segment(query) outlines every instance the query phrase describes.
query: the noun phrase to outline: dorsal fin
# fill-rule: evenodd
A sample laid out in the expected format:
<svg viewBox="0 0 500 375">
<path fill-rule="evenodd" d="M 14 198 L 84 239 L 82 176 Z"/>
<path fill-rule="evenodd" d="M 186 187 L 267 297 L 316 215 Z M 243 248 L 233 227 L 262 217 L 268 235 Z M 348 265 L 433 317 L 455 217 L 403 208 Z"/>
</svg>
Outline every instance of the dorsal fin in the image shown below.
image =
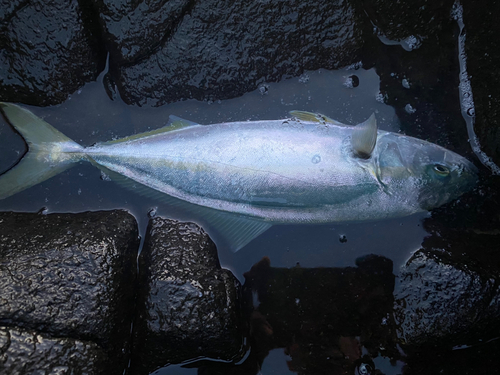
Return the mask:
<svg viewBox="0 0 500 375">
<path fill-rule="evenodd" d="M 146 132 L 141 133 L 118 139 L 102 143 L 102 144 L 107 145 L 116 144 L 135 140 L 159 134 L 173 131 L 200 124 L 187 120 L 181 118 L 176 116 L 170 115 L 169 117 L 169 121 L 166 126 Z"/>
<path fill-rule="evenodd" d="M 377 136 L 377 125 L 376 120 L 374 112 L 365 122 L 359 124 L 354 127 L 351 140 L 351 144 L 353 152 L 356 156 L 361 158 L 366 159 L 370 158 L 374 148 L 376 144 Z"/>
<path fill-rule="evenodd" d="M 169 117 L 169 121 L 167 125 L 168 126 L 173 126 L 178 128 L 182 128 L 184 127 L 201 125 L 197 123 L 189 120 L 184 119 L 174 115 L 170 115 Z"/>
<path fill-rule="evenodd" d="M 289 112 L 290 115 L 300 120 L 311 122 L 326 123 L 333 124 L 339 126 L 349 126 L 322 114 L 304 111 L 295 110 Z"/>
</svg>

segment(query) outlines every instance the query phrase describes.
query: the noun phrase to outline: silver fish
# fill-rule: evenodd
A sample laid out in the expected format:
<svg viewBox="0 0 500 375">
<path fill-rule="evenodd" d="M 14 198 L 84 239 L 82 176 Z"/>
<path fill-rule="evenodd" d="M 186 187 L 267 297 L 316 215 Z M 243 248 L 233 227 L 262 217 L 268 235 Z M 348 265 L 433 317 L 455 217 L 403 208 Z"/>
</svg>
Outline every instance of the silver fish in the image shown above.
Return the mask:
<svg viewBox="0 0 500 375">
<path fill-rule="evenodd" d="M 473 187 L 477 179 L 477 170 L 473 164 L 458 154 L 426 141 L 377 129 L 375 116 L 356 126 L 345 125 L 322 115 L 298 111 L 291 112 L 292 118 L 282 120 L 224 123 L 207 126 L 172 117 L 170 125 L 156 130 L 89 147 L 82 147 L 27 110 L 13 104 L 0 103 L 3 114 L 28 143 L 29 151 L 15 167 L 0 176 L 0 200 L 54 176 L 83 159 L 90 161 L 113 179 L 126 186 L 140 186 L 139 191 L 172 204 L 182 205 L 211 223 L 226 240 L 235 252 L 274 224 L 305 223 L 355 222 L 405 216 L 439 206 L 456 198 Z"/>
</svg>

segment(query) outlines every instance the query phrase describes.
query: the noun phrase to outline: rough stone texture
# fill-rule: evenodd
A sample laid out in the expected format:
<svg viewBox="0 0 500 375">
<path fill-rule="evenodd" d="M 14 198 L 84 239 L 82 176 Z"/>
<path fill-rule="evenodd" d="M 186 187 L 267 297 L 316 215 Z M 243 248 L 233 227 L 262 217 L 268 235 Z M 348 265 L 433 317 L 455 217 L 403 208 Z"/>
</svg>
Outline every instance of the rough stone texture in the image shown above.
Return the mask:
<svg viewBox="0 0 500 375">
<path fill-rule="evenodd" d="M 94 343 L 65 338 L 53 338 L 28 330 L 0 326 L 0 373 L 6 375 L 29 374 L 52 374 L 56 375 L 69 374 L 75 375 L 98 374 L 110 374 L 109 370 L 105 370 L 108 361 L 106 355 L 99 346 Z M 110 373 L 120 373 L 118 370 Z"/>
<path fill-rule="evenodd" d="M 78 214 L 53 214 L 47 215 L 12 213 L 0 213 L 0 324 L 31 329 L 57 337 L 65 337 L 93 341 L 110 354 L 110 358 L 117 359 L 117 366 L 124 368 L 134 307 L 134 290 L 136 274 L 136 258 L 139 243 L 136 220 L 124 211 L 90 212 Z"/>
<path fill-rule="evenodd" d="M 395 293 L 395 314 L 399 325 L 399 335 L 404 343 L 421 346 L 435 343 L 447 347 L 474 343 L 480 339 L 484 341 L 497 337 L 500 329 L 500 254 L 498 250 L 500 241 L 500 177 L 489 177 L 474 190 L 462 196 L 459 201 L 452 202 L 433 211 L 432 216 L 424 221 L 424 228 L 431 234 L 424 241 L 421 247 L 400 271 Z"/>
<path fill-rule="evenodd" d="M 170 2 L 153 6 L 145 2 L 135 5 L 129 20 L 122 15 L 133 7 L 124 5 L 125 1 L 113 3 L 116 14 L 115 18 L 108 13 L 104 18 L 110 49 L 118 55 L 116 61 L 130 61 L 125 65 L 111 61 L 111 73 L 122 97 L 128 103 L 158 106 L 168 102 L 191 98 L 210 100 L 232 98 L 254 89 L 262 82 L 277 81 L 284 77 L 300 75 L 305 69 L 336 68 L 350 64 L 359 60 L 360 38 L 361 30 L 357 28 L 354 11 L 349 2 L 318 0 L 313 3 L 296 0 L 225 1 L 203 1 L 179 2 L 178 6 L 170 6 Z M 157 35 L 145 45 L 158 45 L 154 50 L 133 47 L 142 44 L 147 32 L 138 31 L 146 22 Z M 115 37 L 117 25 L 126 33 L 119 38 Z M 104 14 L 113 8 L 106 2 Z M 186 11 L 183 15 L 178 14 L 181 7 Z M 162 29 L 174 25 L 175 30 Z M 151 21 L 137 21 L 146 19 L 149 14 Z"/>
<path fill-rule="evenodd" d="M 498 36 L 500 32 L 500 26 L 496 17 L 500 11 L 500 3 L 495 2 L 464 0 L 463 5 L 463 17 L 466 35 L 465 46 L 467 69 L 470 78 L 475 108 L 475 122 L 474 129 L 479 139 L 482 150 L 500 167 L 500 76 L 497 71 L 500 63 L 500 40 Z"/>
<path fill-rule="evenodd" d="M 105 56 L 98 40 L 97 23 L 91 23 L 92 10 L 81 6 L 79 0 L 57 0 L 48 2 L 39 0 L 15 1 L 1 0 L 0 8 L 0 101 L 21 101 L 27 104 L 40 105 L 59 104 L 85 83 L 94 80 L 104 66 Z"/>
<path fill-rule="evenodd" d="M 99 15 L 103 29 L 104 40 L 109 49 L 111 60 L 114 64 L 122 64 L 133 63 L 138 60 L 149 55 L 159 47 L 168 38 L 189 8 L 196 1 L 182 0 L 163 0 L 159 1 L 153 0 L 136 1 L 118 0 L 94 0 L 99 10 Z"/>
<path fill-rule="evenodd" d="M 243 337 L 245 333 L 240 314 L 239 284 L 230 271 L 220 268 L 216 247 L 205 232 L 198 226 L 192 223 L 183 223 L 161 218 L 155 218 L 150 221 L 144 247 L 140 257 L 140 275 L 141 285 L 139 294 L 137 319 L 134 325 L 134 338 L 131 368 L 138 373 L 148 373 L 161 366 L 171 363 L 178 363 L 199 357 L 227 360 L 236 359 L 242 355 Z"/>
<path fill-rule="evenodd" d="M 483 280 L 480 274 L 468 270 L 466 266 L 462 269 L 453 264 L 448 264 L 439 260 L 439 251 L 429 254 L 418 252 L 411 258 L 399 275 L 399 284 L 396 289 L 395 296 L 396 301 L 395 314 L 399 325 L 400 337 L 404 343 L 412 345 L 428 345 L 438 341 L 447 341 L 451 347 L 456 340 L 463 339 L 465 343 L 468 336 L 475 336 L 471 333 L 475 329 L 484 328 L 487 323 L 500 319 L 499 298 L 500 289 L 495 279 Z"/>
</svg>

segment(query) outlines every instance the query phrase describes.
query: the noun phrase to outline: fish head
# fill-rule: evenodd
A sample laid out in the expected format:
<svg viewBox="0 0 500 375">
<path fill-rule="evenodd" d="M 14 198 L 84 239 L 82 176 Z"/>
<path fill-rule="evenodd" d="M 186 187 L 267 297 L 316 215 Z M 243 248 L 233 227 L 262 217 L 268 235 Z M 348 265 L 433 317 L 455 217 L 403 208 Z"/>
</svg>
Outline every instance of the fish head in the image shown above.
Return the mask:
<svg viewBox="0 0 500 375">
<path fill-rule="evenodd" d="M 478 180 L 478 170 L 470 161 L 458 154 L 440 146 L 420 139 L 391 133 L 379 144 L 378 167 L 381 182 L 385 185 L 389 183 L 408 197 L 412 197 L 416 205 L 426 211 L 442 205 L 457 198 L 474 187 Z"/>
</svg>

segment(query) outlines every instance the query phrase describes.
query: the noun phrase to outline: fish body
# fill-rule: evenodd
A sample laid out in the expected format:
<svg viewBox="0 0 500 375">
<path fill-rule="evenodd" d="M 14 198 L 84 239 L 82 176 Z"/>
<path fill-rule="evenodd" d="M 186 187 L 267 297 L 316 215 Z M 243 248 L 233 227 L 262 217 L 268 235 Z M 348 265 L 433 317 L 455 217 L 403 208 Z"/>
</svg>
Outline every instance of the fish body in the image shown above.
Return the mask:
<svg viewBox="0 0 500 375">
<path fill-rule="evenodd" d="M 184 202 L 217 227 L 236 251 L 273 224 L 302 223 L 320 223 L 375 220 L 404 216 L 436 207 L 457 197 L 475 185 L 476 169 L 468 160 L 442 147 L 422 140 L 377 129 L 374 116 L 356 127 L 343 125 L 324 116 L 317 116 L 304 112 L 295 112 L 295 118 L 280 120 L 224 123 L 211 125 L 201 125 L 175 118 L 171 126 L 134 136 L 85 148 L 75 143 L 26 110 L 11 104 L 1 103 L 3 111 L 12 124 L 27 139 L 30 151 L 15 168 L 0 177 L 0 199 L 44 180 L 30 178 L 27 182 L 19 181 L 19 176 L 34 173 L 34 165 L 22 168 L 23 161 L 30 156 L 37 159 L 39 175 L 42 164 L 48 166 L 46 175 L 50 177 L 80 160 L 88 160 L 118 181 L 139 183 L 146 190 L 161 198 Z M 37 131 L 23 124 L 31 122 L 38 124 Z"/>
</svg>

